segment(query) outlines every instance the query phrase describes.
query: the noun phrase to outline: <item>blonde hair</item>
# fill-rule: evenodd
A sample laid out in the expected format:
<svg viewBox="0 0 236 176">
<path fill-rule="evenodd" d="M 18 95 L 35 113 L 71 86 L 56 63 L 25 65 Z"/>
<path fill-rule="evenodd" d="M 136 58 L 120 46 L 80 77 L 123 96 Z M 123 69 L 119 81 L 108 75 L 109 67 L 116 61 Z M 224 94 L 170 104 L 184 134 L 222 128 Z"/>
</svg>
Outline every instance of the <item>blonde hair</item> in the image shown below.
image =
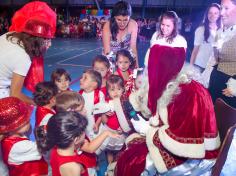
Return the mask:
<svg viewBox="0 0 236 176">
<path fill-rule="evenodd" d="M 56 96 L 56 111 L 59 112 L 71 111 L 75 111 L 79 106 L 84 105 L 84 100 L 82 96 L 78 93 L 73 91 L 64 91 L 60 93 Z"/>
</svg>

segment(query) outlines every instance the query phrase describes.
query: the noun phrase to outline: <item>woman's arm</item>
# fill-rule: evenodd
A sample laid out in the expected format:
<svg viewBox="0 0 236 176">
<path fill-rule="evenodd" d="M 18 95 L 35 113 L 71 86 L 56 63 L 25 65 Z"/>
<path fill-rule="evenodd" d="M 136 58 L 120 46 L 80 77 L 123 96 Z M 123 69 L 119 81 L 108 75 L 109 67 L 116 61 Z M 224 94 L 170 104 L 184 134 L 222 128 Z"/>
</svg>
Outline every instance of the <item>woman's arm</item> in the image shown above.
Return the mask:
<svg viewBox="0 0 236 176">
<path fill-rule="evenodd" d="M 136 42 L 137 44 L 137 36 L 138 30 L 138 26 L 136 22 L 137 21 L 135 21 L 131 19 L 131 31 L 132 29 L 131 36 L 131 41 L 130 48 L 131 48 L 133 53 L 135 56 L 136 62 L 136 66 L 139 67 L 138 56 Z"/>
<path fill-rule="evenodd" d="M 195 63 L 196 57 L 199 51 L 200 46 L 194 46 L 191 56 L 190 60 L 190 64 L 194 65 L 193 64 Z"/>
<path fill-rule="evenodd" d="M 35 105 L 34 101 L 29 97 L 23 94 L 22 92 L 23 84 L 24 84 L 25 76 L 22 76 L 16 73 L 13 73 L 11 84 L 10 91 L 10 96 L 16 97 L 29 104 Z"/>
<path fill-rule="evenodd" d="M 110 38 L 111 34 L 110 29 L 110 23 L 109 21 L 105 23 L 102 31 L 102 36 L 103 48 L 104 50 L 103 49 L 103 54 L 106 55 L 110 52 Z"/>
</svg>

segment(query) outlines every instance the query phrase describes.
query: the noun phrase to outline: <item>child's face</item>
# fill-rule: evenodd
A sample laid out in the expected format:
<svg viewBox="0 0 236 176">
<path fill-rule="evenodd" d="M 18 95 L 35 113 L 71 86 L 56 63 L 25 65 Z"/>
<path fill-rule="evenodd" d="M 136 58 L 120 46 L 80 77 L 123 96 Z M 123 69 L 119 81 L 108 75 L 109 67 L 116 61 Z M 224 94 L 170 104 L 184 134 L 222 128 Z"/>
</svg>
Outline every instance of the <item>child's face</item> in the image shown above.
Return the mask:
<svg viewBox="0 0 236 176">
<path fill-rule="evenodd" d="M 123 72 L 127 71 L 129 68 L 131 64 L 128 57 L 121 55 L 119 55 L 116 63 L 118 68 Z"/>
<path fill-rule="evenodd" d="M 108 69 L 104 63 L 100 62 L 95 62 L 94 65 L 93 69 L 101 74 L 101 75 L 103 79 L 106 75 L 108 71 Z"/>
<path fill-rule="evenodd" d="M 67 90 L 69 87 L 70 81 L 67 79 L 66 79 L 65 75 L 62 75 L 59 80 L 56 80 L 55 83 L 58 88 L 59 92 L 61 92 Z"/>
<path fill-rule="evenodd" d="M 80 80 L 80 88 L 84 90 L 90 89 L 94 89 L 93 90 L 97 88 L 97 84 L 96 81 L 93 80 L 90 74 L 86 73 L 83 73 L 83 74 Z"/>
<path fill-rule="evenodd" d="M 124 91 L 124 89 L 118 85 L 116 84 L 112 84 L 114 85 L 110 85 L 110 87 L 108 89 L 108 93 L 111 99 L 118 98 L 120 98 Z"/>
<path fill-rule="evenodd" d="M 136 89 L 139 89 L 141 87 L 142 83 L 142 75 L 138 75 L 136 79 L 135 80 L 135 85 Z"/>
</svg>

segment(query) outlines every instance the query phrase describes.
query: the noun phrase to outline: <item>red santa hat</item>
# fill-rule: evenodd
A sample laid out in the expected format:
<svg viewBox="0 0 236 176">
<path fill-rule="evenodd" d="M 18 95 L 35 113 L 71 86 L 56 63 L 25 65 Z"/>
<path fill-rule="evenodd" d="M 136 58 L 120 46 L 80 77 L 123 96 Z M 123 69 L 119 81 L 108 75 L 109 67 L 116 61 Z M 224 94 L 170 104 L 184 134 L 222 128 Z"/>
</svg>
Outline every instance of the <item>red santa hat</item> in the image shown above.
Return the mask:
<svg viewBox="0 0 236 176">
<path fill-rule="evenodd" d="M 29 122 L 32 110 L 33 110 L 33 107 L 23 102 L 19 99 L 15 97 L 6 97 L 8 98 L 4 98 L 0 99 L 0 134 L 2 133 L 6 133 L 17 130 L 19 128 L 23 126 L 27 123 Z"/>
<path fill-rule="evenodd" d="M 33 2 L 27 3 L 27 4 L 17 11 L 14 15 L 12 19 L 12 24 L 9 29 L 9 31 L 23 32 L 36 36 L 46 38 L 53 38 L 56 30 L 56 14 L 45 2 L 35 1 Z"/>
<path fill-rule="evenodd" d="M 149 82 L 148 103 L 148 107 L 153 115 L 155 115 L 156 114 L 157 102 L 166 88 L 168 82 L 175 78 L 182 68 L 184 64 L 185 58 L 185 48 L 181 47 L 173 47 L 157 45 L 154 45 L 150 50 L 148 65 L 148 76 Z"/>
</svg>

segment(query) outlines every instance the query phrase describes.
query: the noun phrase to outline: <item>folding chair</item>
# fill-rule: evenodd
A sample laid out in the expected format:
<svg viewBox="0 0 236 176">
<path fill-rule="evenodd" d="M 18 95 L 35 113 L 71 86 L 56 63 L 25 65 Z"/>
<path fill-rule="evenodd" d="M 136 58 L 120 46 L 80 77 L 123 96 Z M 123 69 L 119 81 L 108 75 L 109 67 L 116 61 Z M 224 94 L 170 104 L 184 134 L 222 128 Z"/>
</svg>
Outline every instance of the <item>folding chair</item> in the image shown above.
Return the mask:
<svg viewBox="0 0 236 176">
<path fill-rule="evenodd" d="M 235 124 L 236 124 L 236 109 L 230 106 L 226 103 L 220 98 L 219 97 L 216 101 L 215 105 L 215 109 L 217 124 L 221 141 L 223 141 L 226 134 L 229 128 Z"/>
<path fill-rule="evenodd" d="M 234 136 L 234 132 L 236 128 L 236 123 L 234 126 L 230 127 L 227 133 L 222 145 L 218 156 L 215 164 L 212 170 L 212 176 L 219 176 L 224 165 L 226 160 L 229 149 L 232 142 L 233 136 Z"/>
</svg>

